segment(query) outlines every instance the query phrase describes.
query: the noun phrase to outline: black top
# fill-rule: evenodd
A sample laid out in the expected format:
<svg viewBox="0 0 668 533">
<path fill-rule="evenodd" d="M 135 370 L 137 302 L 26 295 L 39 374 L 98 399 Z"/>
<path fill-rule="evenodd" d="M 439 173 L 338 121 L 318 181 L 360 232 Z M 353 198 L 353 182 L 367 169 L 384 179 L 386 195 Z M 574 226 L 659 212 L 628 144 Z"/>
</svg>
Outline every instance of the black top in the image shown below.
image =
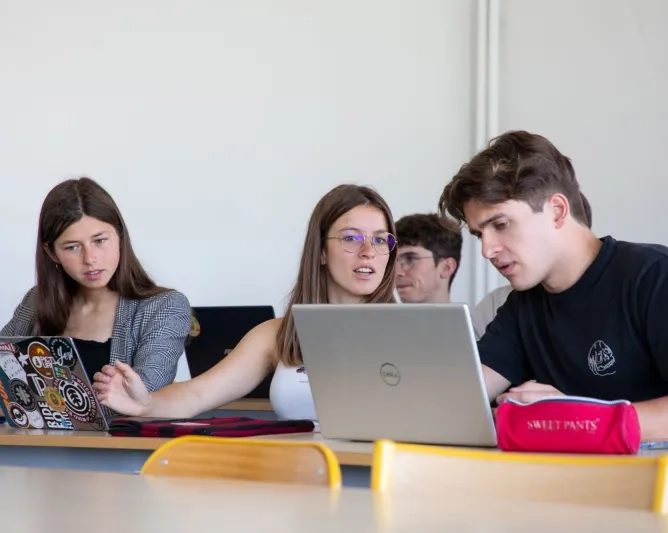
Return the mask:
<svg viewBox="0 0 668 533">
<path fill-rule="evenodd" d="M 100 342 L 89 340 L 78 339 L 74 338 L 74 342 L 89 379 L 92 384 L 94 374 L 102 369 L 103 366 L 110 363 L 111 338 L 104 342 Z"/>
<path fill-rule="evenodd" d="M 605 400 L 625 399 L 634 402 L 646 400 L 668 395 L 668 247 L 624 242 L 608 236 L 602 239 L 602 246 L 596 258 L 580 279 L 570 288 L 560 293 L 548 293 L 541 285 L 525 291 L 512 291 L 478 343 L 481 361 L 515 385 L 533 379 L 553 386 L 564 394 L 593 397 Z"/>
</svg>

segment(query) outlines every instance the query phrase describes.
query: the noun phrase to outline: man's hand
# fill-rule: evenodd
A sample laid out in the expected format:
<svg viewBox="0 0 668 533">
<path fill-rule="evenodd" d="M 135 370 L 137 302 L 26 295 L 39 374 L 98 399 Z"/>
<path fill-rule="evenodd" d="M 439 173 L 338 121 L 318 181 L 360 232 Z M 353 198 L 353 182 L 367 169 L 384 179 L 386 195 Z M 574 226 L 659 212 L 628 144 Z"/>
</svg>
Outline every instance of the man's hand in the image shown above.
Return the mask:
<svg viewBox="0 0 668 533">
<path fill-rule="evenodd" d="M 508 391 L 498 396 L 496 399 L 497 404 L 500 404 L 510 399 L 523 403 L 528 403 L 547 397 L 561 396 L 565 395 L 550 385 L 538 383 L 534 381 L 528 381 L 518 386 L 510 388 Z"/>
</svg>

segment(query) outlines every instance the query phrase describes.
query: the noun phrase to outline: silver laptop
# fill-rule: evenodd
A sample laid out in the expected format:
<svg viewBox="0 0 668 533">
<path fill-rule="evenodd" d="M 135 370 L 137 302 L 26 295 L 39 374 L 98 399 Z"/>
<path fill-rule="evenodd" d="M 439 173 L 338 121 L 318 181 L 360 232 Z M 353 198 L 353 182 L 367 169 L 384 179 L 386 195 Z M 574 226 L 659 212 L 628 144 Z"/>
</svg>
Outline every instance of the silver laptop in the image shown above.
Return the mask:
<svg viewBox="0 0 668 533">
<path fill-rule="evenodd" d="M 367 441 L 384 438 L 406 442 L 432 444 L 493 447 L 497 445 L 495 426 L 485 387 L 469 310 L 465 304 L 361 304 L 354 305 L 302 304 L 293 306 L 292 311 L 323 437 Z"/>
<path fill-rule="evenodd" d="M 27 337 L 0 337 L 0 415 L 4 415 L 9 426 L 24 429 L 42 429 L 108 431 L 109 427 L 105 411 L 99 403 L 75 344 L 72 338 L 61 336 L 45 337 L 31 336 Z"/>
</svg>

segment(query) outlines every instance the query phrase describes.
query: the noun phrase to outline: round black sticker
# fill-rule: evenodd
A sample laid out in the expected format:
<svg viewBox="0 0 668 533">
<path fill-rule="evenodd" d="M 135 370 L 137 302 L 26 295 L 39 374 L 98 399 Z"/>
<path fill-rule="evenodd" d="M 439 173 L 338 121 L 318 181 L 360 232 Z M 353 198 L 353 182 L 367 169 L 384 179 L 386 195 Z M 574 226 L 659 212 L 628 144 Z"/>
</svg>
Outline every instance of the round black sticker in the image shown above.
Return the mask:
<svg viewBox="0 0 668 533">
<path fill-rule="evenodd" d="M 10 383 L 11 394 L 14 401 L 17 403 L 27 411 L 34 411 L 37 407 L 36 399 L 32 391 L 27 383 L 19 379 L 13 379 Z"/>
<path fill-rule="evenodd" d="M 76 365 L 76 360 L 73 347 L 64 339 L 58 338 L 50 339 L 49 345 L 52 355 L 55 361 L 55 364 L 69 368 L 71 371 Z"/>
<path fill-rule="evenodd" d="M 76 375 L 72 373 L 72 381 L 68 382 L 60 380 L 54 380 L 54 384 L 64 399 L 66 411 L 76 420 L 83 423 L 89 423 L 94 421 L 97 414 L 97 408 L 95 402 L 95 398 L 92 392 L 84 382 Z"/>
<path fill-rule="evenodd" d="M 19 404 L 15 403 L 10 403 L 8 406 L 8 413 L 10 418 L 16 425 L 21 428 L 26 428 L 30 426 L 30 421 L 27 412 Z"/>
</svg>

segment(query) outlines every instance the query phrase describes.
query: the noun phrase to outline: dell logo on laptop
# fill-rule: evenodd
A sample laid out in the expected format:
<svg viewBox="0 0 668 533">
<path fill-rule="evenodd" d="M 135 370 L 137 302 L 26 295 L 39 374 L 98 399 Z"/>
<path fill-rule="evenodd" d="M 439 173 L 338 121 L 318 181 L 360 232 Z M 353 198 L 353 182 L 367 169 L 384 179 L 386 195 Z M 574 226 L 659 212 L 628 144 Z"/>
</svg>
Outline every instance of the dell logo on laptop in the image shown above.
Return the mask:
<svg viewBox="0 0 668 533">
<path fill-rule="evenodd" d="M 391 386 L 396 386 L 400 381 L 401 377 L 399 372 L 396 366 L 390 363 L 386 363 L 381 366 L 380 371 L 381 377 L 385 383 Z"/>
</svg>

